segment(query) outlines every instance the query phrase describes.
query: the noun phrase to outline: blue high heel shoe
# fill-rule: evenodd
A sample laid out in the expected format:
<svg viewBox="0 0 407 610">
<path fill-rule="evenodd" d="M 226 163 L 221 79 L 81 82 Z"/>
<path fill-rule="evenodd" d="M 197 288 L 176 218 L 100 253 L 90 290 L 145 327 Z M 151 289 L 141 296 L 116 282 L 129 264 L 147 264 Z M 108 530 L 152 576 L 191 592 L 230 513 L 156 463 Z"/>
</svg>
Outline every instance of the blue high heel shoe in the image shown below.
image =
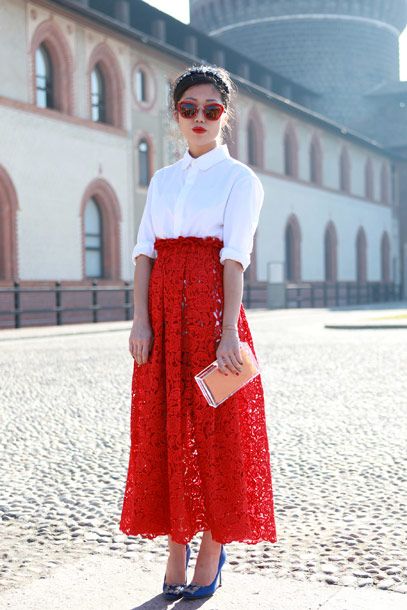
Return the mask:
<svg viewBox="0 0 407 610">
<path fill-rule="evenodd" d="M 183 589 L 183 593 L 182 595 L 183 599 L 195 599 L 204 597 L 208 597 L 213 595 L 216 589 L 222 585 L 221 574 L 221 570 L 227 558 L 227 555 L 223 544 L 221 547 L 221 551 L 218 565 L 218 569 L 215 577 L 213 581 L 209 586 L 205 586 L 190 584 Z"/>
<path fill-rule="evenodd" d="M 166 577 L 165 575 L 163 585 L 163 594 L 165 598 L 171 600 L 178 599 L 182 597 L 183 591 L 186 586 L 186 583 L 180 584 L 168 584 L 164 581 L 166 581 Z M 186 546 L 186 570 L 187 570 L 190 557 L 191 553 L 191 549 L 189 543 Z"/>
</svg>

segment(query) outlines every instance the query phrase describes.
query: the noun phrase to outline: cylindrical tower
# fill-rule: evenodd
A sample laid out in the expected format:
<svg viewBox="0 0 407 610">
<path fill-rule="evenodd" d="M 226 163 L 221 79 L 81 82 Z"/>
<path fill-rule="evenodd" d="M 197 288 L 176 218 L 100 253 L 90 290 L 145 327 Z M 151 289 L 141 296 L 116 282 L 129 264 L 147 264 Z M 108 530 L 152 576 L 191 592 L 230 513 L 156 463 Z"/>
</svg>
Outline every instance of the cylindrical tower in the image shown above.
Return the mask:
<svg viewBox="0 0 407 610">
<path fill-rule="evenodd" d="M 398 38 L 407 23 L 407 0 L 190 0 L 191 25 L 197 28 L 287 77 L 312 89 L 321 94 L 317 110 L 344 122 L 351 121 L 358 109 L 361 96 L 383 81 L 399 80 L 399 51 Z"/>
</svg>

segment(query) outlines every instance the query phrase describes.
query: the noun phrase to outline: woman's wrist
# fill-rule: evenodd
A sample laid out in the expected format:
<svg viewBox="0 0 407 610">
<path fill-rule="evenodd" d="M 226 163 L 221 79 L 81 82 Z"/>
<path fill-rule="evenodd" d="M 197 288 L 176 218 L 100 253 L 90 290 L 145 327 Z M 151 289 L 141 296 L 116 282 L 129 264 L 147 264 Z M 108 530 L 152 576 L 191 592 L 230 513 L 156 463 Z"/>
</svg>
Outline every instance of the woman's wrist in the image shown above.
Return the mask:
<svg viewBox="0 0 407 610">
<path fill-rule="evenodd" d="M 237 324 L 223 324 L 222 326 L 222 330 L 225 331 L 225 330 L 232 331 L 238 331 L 238 329 Z"/>
<path fill-rule="evenodd" d="M 146 312 L 140 313 L 135 313 L 133 317 L 133 324 L 140 322 L 144 323 L 149 321 L 149 314 L 147 310 Z"/>
</svg>

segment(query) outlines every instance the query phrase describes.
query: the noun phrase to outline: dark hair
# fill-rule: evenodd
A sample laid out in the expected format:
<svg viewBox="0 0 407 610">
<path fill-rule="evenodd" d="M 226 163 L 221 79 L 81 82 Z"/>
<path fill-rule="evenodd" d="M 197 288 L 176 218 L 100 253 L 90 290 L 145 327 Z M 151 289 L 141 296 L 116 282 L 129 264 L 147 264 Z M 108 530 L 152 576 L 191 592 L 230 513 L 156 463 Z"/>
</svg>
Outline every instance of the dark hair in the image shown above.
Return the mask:
<svg viewBox="0 0 407 610">
<path fill-rule="evenodd" d="M 177 104 L 186 90 L 193 85 L 209 83 L 213 85 L 219 93 L 225 107 L 226 115 L 222 131 L 222 137 L 224 137 L 223 130 L 227 130 L 230 136 L 230 119 L 234 117 L 234 110 L 232 106 L 232 102 L 235 94 L 237 93 L 237 89 L 227 70 L 221 67 L 207 64 L 195 64 L 187 69 L 182 73 L 171 83 L 170 92 L 170 106 L 171 116 L 177 109 Z"/>
</svg>

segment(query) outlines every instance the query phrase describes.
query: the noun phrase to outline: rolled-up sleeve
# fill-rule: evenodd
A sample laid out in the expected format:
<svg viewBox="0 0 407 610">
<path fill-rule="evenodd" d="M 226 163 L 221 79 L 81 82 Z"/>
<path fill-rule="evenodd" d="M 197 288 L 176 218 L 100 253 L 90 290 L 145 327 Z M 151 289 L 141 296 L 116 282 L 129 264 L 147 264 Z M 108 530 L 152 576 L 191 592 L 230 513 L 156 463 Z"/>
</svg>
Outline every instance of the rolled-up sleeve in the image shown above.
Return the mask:
<svg viewBox="0 0 407 610">
<path fill-rule="evenodd" d="M 148 188 L 146 200 L 138 231 L 136 244 L 133 249 L 132 254 L 132 260 L 134 265 L 136 265 L 136 259 L 139 254 L 144 254 L 154 259 L 157 257 L 157 251 L 154 249 L 155 235 L 153 228 L 151 206 L 154 195 L 155 184 L 154 175 L 151 179 Z"/>
<path fill-rule="evenodd" d="M 224 264 L 225 259 L 232 259 L 241 263 L 244 272 L 250 263 L 250 257 L 253 247 L 254 235 L 258 224 L 260 213 L 264 200 L 264 190 L 260 180 L 256 175 L 248 174 L 237 179 L 232 188 L 226 204 L 224 215 L 223 236 L 223 241 L 224 245 L 219 253 L 221 263 Z"/>
</svg>

